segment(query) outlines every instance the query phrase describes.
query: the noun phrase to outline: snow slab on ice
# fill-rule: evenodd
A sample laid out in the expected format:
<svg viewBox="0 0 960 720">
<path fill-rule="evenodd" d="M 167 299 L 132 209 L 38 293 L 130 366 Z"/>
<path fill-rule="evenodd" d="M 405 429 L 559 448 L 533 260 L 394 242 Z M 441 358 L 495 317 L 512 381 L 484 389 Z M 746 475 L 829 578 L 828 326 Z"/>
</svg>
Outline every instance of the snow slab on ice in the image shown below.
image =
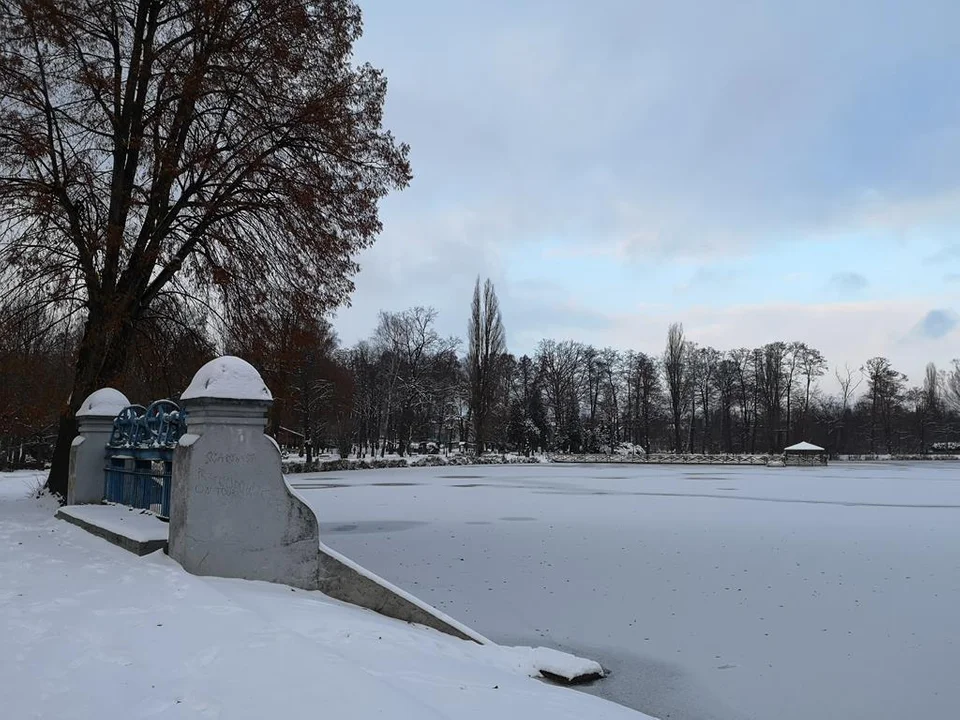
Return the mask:
<svg viewBox="0 0 960 720">
<path fill-rule="evenodd" d="M 428 720 L 464 719 L 641 720 L 647 716 L 574 690 L 550 685 L 529 678 L 531 650 L 477 645 L 334 601 L 324 595 L 266 583 L 192 576 L 161 552 L 138 558 L 69 524 L 54 520 L 55 501 L 28 497 L 37 473 L 0 473 L 0 678 L 3 718 L 216 718 L 229 719 L 330 717 L 355 719 Z"/>
<path fill-rule="evenodd" d="M 265 385 L 258 371 L 246 361 L 233 356 L 222 356 L 208 362 L 197 371 L 187 389 L 181 394 L 181 399 L 209 398 L 243 400 L 272 400 L 272 394 Z"/>
<path fill-rule="evenodd" d="M 169 525 L 159 519 L 152 513 L 142 510 L 115 504 L 97 505 L 96 504 L 65 506 L 58 511 L 62 515 L 68 515 L 79 520 L 140 543 L 155 541 L 167 541 Z"/>
<path fill-rule="evenodd" d="M 114 417 L 131 404 L 124 394 L 114 388 L 103 388 L 94 392 L 85 399 L 75 415 L 78 417 Z"/>
<path fill-rule="evenodd" d="M 501 647 L 509 661 L 516 664 L 516 669 L 529 675 L 534 676 L 541 674 L 555 677 L 568 682 L 576 682 L 603 677 L 604 672 L 600 664 L 592 660 L 583 659 L 571 654 L 544 647 Z"/>
</svg>

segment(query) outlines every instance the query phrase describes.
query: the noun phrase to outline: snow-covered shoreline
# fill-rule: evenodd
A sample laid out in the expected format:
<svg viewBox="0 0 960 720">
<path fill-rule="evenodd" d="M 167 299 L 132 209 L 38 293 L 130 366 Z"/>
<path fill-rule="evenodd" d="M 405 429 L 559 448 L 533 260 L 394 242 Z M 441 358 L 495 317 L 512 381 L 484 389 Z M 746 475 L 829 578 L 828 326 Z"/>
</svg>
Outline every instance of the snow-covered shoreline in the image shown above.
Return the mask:
<svg viewBox="0 0 960 720">
<path fill-rule="evenodd" d="M 575 691 L 546 684 L 528 677 L 558 659 L 537 649 L 476 645 L 332 600 L 321 594 L 267 583 L 193 576 L 160 552 L 138 558 L 53 516 L 57 504 L 52 498 L 32 498 L 39 472 L 0 473 L 0 637 L 5 638 L 0 660 L 4 718 L 211 718 L 315 717 L 429 719 L 529 718 L 623 720 L 646 717 L 626 708 Z"/>
<path fill-rule="evenodd" d="M 727 454 L 717 453 L 713 454 L 685 453 L 676 454 L 670 453 L 630 454 L 558 454 L 549 455 L 550 462 L 558 463 L 615 464 L 674 464 L 679 465 L 700 464 L 766 466 L 772 459 L 781 459 L 781 455 L 755 454 Z"/>
<path fill-rule="evenodd" d="M 339 458 L 328 458 L 315 460 L 310 463 L 299 459 L 287 459 L 282 462 L 282 470 L 284 474 L 379 469 L 414 468 L 431 467 L 489 465 L 507 465 L 536 464 L 542 462 L 541 458 L 536 456 L 506 455 L 489 455 L 475 456 L 458 454 L 449 456 L 435 455 L 397 456 L 343 459 Z"/>
<path fill-rule="evenodd" d="M 849 454 L 844 454 L 836 456 L 833 460 L 841 462 L 913 462 L 917 461 L 921 462 L 934 461 L 960 461 L 960 455 L 956 454 L 936 453 L 929 453 L 925 454 L 865 454 L 861 455 Z"/>
</svg>

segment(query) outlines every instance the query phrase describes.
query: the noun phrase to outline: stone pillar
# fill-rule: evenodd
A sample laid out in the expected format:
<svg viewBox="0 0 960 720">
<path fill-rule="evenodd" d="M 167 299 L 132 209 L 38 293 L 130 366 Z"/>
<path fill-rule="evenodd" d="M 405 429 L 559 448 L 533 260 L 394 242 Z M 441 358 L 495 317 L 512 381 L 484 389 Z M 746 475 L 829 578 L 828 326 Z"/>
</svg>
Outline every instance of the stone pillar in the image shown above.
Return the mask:
<svg viewBox="0 0 960 720">
<path fill-rule="evenodd" d="M 281 473 L 281 458 L 277 444 L 263 433 L 272 397 L 255 368 L 239 358 L 221 357 L 202 367 L 180 399 L 187 414 L 187 433 L 181 437 L 174 454 L 170 517 L 169 554 L 191 573 L 277 582 L 308 588 L 318 587 L 319 529 L 313 511 L 290 491 Z"/>
<path fill-rule="evenodd" d="M 284 480 L 279 447 L 263 432 L 272 397 L 255 368 L 235 357 L 221 357 L 202 367 L 180 399 L 187 414 L 187 433 L 182 436 L 174 452 L 168 554 L 191 573 L 274 582 L 322 592 L 330 596 L 404 621 L 422 624 L 463 639 L 486 644 L 485 638 L 321 544 L 316 516 Z"/>
<path fill-rule="evenodd" d="M 111 388 L 103 388 L 92 393 L 82 404 L 76 415 L 79 434 L 73 441 L 70 453 L 67 498 L 67 505 L 102 502 L 104 496 L 105 462 L 105 449 L 111 434 L 115 417 L 131 403 L 121 392 Z"/>
</svg>

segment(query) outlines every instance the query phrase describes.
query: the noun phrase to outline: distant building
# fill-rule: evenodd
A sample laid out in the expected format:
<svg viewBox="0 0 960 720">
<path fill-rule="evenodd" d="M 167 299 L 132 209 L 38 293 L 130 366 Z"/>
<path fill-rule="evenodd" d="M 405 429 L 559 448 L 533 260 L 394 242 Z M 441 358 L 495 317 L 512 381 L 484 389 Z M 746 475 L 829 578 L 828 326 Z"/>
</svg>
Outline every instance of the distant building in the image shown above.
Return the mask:
<svg viewBox="0 0 960 720">
<path fill-rule="evenodd" d="M 824 448 L 805 441 L 804 441 L 788 447 L 784 451 L 784 464 L 790 466 L 802 466 L 827 465 L 827 454 Z"/>
</svg>

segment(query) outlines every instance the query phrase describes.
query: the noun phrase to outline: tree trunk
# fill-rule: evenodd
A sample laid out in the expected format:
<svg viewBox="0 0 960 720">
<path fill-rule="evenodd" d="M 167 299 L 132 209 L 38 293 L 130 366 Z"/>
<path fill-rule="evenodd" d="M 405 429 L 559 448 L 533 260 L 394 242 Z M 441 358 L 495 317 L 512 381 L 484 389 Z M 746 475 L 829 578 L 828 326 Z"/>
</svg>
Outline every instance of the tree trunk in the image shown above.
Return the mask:
<svg viewBox="0 0 960 720">
<path fill-rule="evenodd" d="M 710 438 L 710 423 L 709 404 L 708 399 L 704 395 L 702 406 L 702 411 L 704 422 L 704 424 L 701 441 L 701 454 L 706 454 L 708 445 Z"/>
<path fill-rule="evenodd" d="M 70 399 L 61 409 L 57 440 L 46 485 L 47 490 L 65 500 L 67 492 L 70 450 L 72 442 L 77 432 L 75 414 L 84 400 L 95 391 L 115 383 L 124 368 L 130 347 L 134 339 L 135 325 L 139 311 L 131 312 L 127 303 L 115 299 L 102 305 L 110 311 L 91 308 L 86 321 L 75 365 L 74 379 Z"/>
<path fill-rule="evenodd" d="M 477 410 L 473 416 L 475 451 L 477 456 L 481 456 L 485 450 L 485 445 L 486 413 L 482 406 L 482 400 L 478 402 Z"/>
<path fill-rule="evenodd" d="M 791 401 L 792 389 L 792 379 L 789 385 L 788 383 L 787 394 L 786 421 L 786 435 L 785 433 L 786 440 L 783 445 L 791 445 L 792 413 Z"/>
<path fill-rule="evenodd" d="M 730 406 L 725 407 L 724 416 L 726 426 L 725 435 L 725 444 L 727 453 L 733 453 L 732 419 Z"/>
<path fill-rule="evenodd" d="M 68 479 L 69 459 L 71 444 L 77 433 L 75 417 L 75 411 L 68 403 L 64 406 L 60 416 L 57 438 L 52 457 L 50 472 L 47 479 L 46 486 L 49 492 L 59 496 L 62 500 L 66 500 Z"/>
<path fill-rule="evenodd" d="M 649 407 L 645 403 L 643 410 L 643 447 L 645 455 L 650 455 L 649 414 Z"/>
</svg>

